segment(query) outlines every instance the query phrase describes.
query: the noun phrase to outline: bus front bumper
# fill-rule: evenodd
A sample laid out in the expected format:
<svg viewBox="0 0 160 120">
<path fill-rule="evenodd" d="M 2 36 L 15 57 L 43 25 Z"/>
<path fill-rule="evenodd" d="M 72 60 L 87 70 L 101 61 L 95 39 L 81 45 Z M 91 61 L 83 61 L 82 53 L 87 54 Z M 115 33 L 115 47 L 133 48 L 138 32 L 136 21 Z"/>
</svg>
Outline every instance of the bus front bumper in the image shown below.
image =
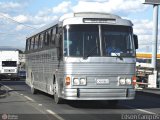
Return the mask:
<svg viewBox="0 0 160 120">
<path fill-rule="evenodd" d="M 64 96 L 61 98 L 68 100 L 127 100 L 134 99 L 135 97 L 135 90 L 130 88 L 122 89 L 99 89 L 101 88 L 97 89 L 81 89 L 77 88 L 79 89 L 65 89 L 62 96 Z"/>
</svg>

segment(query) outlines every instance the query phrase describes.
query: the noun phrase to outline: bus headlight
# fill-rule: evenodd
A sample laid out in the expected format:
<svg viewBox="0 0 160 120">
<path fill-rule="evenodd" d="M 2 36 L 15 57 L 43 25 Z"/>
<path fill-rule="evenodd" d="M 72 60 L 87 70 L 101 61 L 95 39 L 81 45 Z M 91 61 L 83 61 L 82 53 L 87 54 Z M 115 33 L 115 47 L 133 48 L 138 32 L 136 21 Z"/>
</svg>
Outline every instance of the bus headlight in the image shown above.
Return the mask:
<svg viewBox="0 0 160 120">
<path fill-rule="evenodd" d="M 119 81 L 120 85 L 125 85 L 126 82 L 124 78 L 120 78 Z"/>
<path fill-rule="evenodd" d="M 84 78 L 80 78 L 80 85 L 86 85 L 86 79 Z"/>
<path fill-rule="evenodd" d="M 73 85 L 79 85 L 80 83 L 80 82 L 78 78 L 74 78 L 73 81 Z"/>
<path fill-rule="evenodd" d="M 126 80 L 126 84 L 129 85 L 131 85 L 131 79 L 127 78 Z"/>
</svg>

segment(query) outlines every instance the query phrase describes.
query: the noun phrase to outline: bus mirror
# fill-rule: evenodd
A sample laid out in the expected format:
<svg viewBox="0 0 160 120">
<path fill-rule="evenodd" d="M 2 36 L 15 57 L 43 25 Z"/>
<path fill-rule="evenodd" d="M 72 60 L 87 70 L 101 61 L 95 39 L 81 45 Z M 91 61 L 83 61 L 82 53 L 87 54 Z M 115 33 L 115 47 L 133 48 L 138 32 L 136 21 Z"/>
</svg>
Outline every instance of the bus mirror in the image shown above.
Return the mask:
<svg viewBox="0 0 160 120">
<path fill-rule="evenodd" d="M 138 36 L 137 35 L 133 35 L 134 41 L 135 49 L 138 49 Z"/>
</svg>

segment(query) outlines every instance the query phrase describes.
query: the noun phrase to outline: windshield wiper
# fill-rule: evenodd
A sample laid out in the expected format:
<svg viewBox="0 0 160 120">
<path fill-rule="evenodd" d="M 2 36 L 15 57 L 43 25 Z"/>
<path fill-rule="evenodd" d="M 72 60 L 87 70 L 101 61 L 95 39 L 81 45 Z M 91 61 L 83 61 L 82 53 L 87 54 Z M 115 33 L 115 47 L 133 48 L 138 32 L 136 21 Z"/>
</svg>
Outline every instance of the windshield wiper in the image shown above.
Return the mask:
<svg viewBox="0 0 160 120">
<path fill-rule="evenodd" d="M 95 47 L 89 51 L 89 53 L 85 56 L 84 54 L 83 59 L 86 59 L 96 50 L 97 46 Z"/>
<path fill-rule="evenodd" d="M 122 56 L 119 55 L 115 52 L 118 51 L 114 48 L 113 47 L 113 52 L 117 55 L 115 56 L 121 60 L 123 60 Z"/>
</svg>

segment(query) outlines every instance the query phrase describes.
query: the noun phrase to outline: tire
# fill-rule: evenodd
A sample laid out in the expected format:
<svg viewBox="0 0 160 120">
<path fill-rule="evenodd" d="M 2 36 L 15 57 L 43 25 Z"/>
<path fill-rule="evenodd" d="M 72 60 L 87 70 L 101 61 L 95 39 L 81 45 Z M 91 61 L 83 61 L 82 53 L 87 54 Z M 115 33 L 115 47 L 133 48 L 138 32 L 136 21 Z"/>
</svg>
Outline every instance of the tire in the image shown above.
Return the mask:
<svg viewBox="0 0 160 120">
<path fill-rule="evenodd" d="M 38 92 L 38 90 L 33 87 L 33 84 L 31 88 L 31 93 L 33 94 L 37 94 Z"/>
<path fill-rule="evenodd" d="M 57 104 L 62 104 L 63 103 L 63 99 L 59 97 L 59 91 L 57 82 L 53 85 L 54 87 L 54 102 Z"/>
<path fill-rule="evenodd" d="M 34 88 L 33 81 L 34 81 L 32 73 L 31 74 L 31 93 L 33 94 L 37 94 L 38 92 L 38 90 Z"/>
</svg>

